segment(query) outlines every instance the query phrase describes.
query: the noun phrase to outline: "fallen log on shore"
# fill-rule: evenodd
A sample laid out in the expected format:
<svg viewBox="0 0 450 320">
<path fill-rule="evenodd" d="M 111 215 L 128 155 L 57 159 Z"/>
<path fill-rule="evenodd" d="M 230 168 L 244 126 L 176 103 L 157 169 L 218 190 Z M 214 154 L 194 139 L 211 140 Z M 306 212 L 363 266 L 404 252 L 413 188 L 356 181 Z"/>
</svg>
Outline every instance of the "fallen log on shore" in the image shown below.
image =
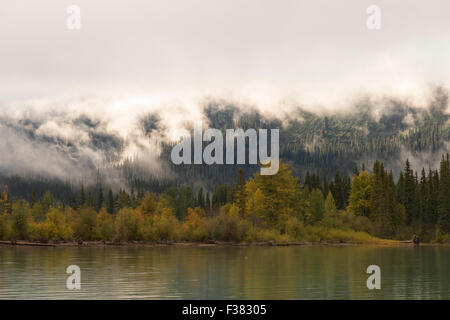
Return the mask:
<svg viewBox="0 0 450 320">
<path fill-rule="evenodd" d="M 0 245 L 19 246 L 40 246 L 49 247 L 53 247 L 57 246 L 55 244 L 47 243 L 34 242 L 20 241 L 0 241 Z"/>
</svg>

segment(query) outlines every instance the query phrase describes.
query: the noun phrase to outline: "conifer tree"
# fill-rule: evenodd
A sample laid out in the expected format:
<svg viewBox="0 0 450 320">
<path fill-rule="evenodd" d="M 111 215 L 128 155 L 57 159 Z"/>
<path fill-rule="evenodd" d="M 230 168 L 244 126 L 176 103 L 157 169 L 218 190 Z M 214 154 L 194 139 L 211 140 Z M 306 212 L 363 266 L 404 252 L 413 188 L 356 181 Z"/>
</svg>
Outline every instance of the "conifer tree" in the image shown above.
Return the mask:
<svg viewBox="0 0 450 320">
<path fill-rule="evenodd" d="M 107 199 L 106 207 L 107 211 L 109 214 L 113 214 L 114 212 L 114 198 L 113 193 L 111 189 L 109 189 Z"/>
<path fill-rule="evenodd" d="M 206 192 L 205 208 L 205 211 L 208 213 L 210 213 L 211 208 L 210 193 L 208 192 Z"/>
<path fill-rule="evenodd" d="M 32 195 L 31 206 L 33 206 L 37 201 L 36 189 L 33 187 L 32 191 Z"/>
<path fill-rule="evenodd" d="M 80 207 L 84 206 L 86 203 L 86 197 L 84 189 L 84 185 L 82 183 L 80 191 L 79 199 L 78 203 Z"/>
<path fill-rule="evenodd" d="M 438 206 L 438 226 L 441 233 L 446 234 L 450 234 L 450 167 L 449 154 L 447 154 L 445 158 L 442 156 L 439 172 L 440 176 Z"/>
<path fill-rule="evenodd" d="M 201 186 L 198 192 L 197 199 L 197 205 L 202 208 L 205 209 L 205 199 L 203 190 L 203 186 L 202 188 Z"/>
<path fill-rule="evenodd" d="M 243 171 L 241 167 L 238 172 L 238 183 L 236 187 L 235 198 L 236 196 L 237 207 L 238 205 L 240 215 L 243 216 L 245 211 L 246 201 L 246 196 L 245 184 L 245 180 L 243 176 Z"/>
<path fill-rule="evenodd" d="M 311 191 L 310 198 L 311 222 L 313 224 L 318 222 L 322 219 L 325 212 L 325 205 L 323 195 L 321 190 L 319 189 L 315 189 Z"/>
<path fill-rule="evenodd" d="M 399 199 L 400 203 L 402 203 L 405 208 L 406 216 L 406 223 L 410 226 L 416 216 L 415 212 L 416 208 L 415 203 L 416 193 L 415 180 L 413 172 L 410 165 L 409 159 L 407 159 L 405 165 L 403 173 L 400 177 L 399 182 Z"/>
<path fill-rule="evenodd" d="M 102 207 L 104 203 L 104 199 L 102 187 L 100 186 L 97 194 L 96 211 L 99 212 Z"/>
</svg>

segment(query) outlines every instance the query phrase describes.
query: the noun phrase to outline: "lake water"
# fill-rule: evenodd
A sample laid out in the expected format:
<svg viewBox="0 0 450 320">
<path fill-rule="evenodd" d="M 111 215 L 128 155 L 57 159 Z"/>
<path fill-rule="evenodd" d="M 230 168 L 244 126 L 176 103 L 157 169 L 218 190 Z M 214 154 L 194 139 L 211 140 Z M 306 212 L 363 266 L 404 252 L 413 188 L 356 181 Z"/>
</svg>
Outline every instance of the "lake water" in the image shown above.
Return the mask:
<svg viewBox="0 0 450 320">
<path fill-rule="evenodd" d="M 218 247 L 130 247 L 82 248 L 8 247 L 0 246 L 0 299 L 450 299 L 450 246 L 393 247 L 349 246 L 237 247 L 232 246 Z M 81 270 L 81 290 L 67 290 L 66 285 L 66 268 L 70 265 L 78 265 Z M 381 290 L 369 290 L 366 285 L 367 277 L 366 270 L 369 265 L 378 265 L 381 269 Z"/>
</svg>

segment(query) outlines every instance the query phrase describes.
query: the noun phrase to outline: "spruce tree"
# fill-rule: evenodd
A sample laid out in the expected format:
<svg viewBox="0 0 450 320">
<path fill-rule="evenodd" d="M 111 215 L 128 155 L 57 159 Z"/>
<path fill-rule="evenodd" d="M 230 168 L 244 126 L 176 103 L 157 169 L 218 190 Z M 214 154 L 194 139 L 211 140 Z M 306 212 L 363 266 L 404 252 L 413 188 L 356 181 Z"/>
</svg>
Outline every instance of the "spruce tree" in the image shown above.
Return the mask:
<svg viewBox="0 0 450 320">
<path fill-rule="evenodd" d="M 209 213 L 211 209 L 210 193 L 208 192 L 206 192 L 205 208 L 206 212 L 208 212 Z"/>
<path fill-rule="evenodd" d="M 386 188 L 387 186 L 384 168 L 382 163 L 377 160 L 374 164 L 373 169 L 373 174 L 371 178 L 371 190 L 370 194 L 369 203 L 370 212 L 369 217 L 375 225 L 377 235 L 382 237 L 386 237 L 392 234 L 392 229 L 391 218 L 389 215 L 389 203 L 388 198 L 386 192 L 387 192 Z"/>
<path fill-rule="evenodd" d="M 97 194 L 96 211 L 99 212 L 102 207 L 104 202 L 104 198 L 102 189 L 100 186 Z"/>
<path fill-rule="evenodd" d="M 109 189 L 107 199 L 106 207 L 107 211 L 109 214 L 113 214 L 114 212 L 114 198 L 113 193 L 111 189 Z"/>
<path fill-rule="evenodd" d="M 245 180 L 243 176 L 243 171 L 241 167 L 238 172 L 238 183 L 236 187 L 235 197 L 236 199 L 239 210 L 240 215 L 243 216 L 245 211 L 246 201 L 246 199 Z"/>
<path fill-rule="evenodd" d="M 400 177 L 399 182 L 399 188 L 400 188 L 399 192 L 400 196 L 399 199 L 405 208 L 406 212 L 406 221 L 408 225 L 411 225 L 416 215 L 415 216 L 416 205 L 415 207 L 416 188 L 414 175 L 410 165 L 409 159 L 407 159 L 405 165 L 403 173 Z"/>
<path fill-rule="evenodd" d="M 438 226 L 441 233 L 446 234 L 450 234 L 450 167 L 449 154 L 447 154 L 445 159 L 443 155 L 440 165 L 440 170 L 439 172 L 440 176 L 438 206 Z"/>
<path fill-rule="evenodd" d="M 205 207 L 205 199 L 203 191 L 203 189 L 201 186 L 198 192 L 197 199 L 197 205 L 202 208 L 204 209 Z"/>
<path fill-rule="evenodd" d="M 84 206 L 86 203 L 86 197 L 83 184 L 82 183 L 80 191 L 79 200 L 78 202 L 80 207 Z"/>
</svg>

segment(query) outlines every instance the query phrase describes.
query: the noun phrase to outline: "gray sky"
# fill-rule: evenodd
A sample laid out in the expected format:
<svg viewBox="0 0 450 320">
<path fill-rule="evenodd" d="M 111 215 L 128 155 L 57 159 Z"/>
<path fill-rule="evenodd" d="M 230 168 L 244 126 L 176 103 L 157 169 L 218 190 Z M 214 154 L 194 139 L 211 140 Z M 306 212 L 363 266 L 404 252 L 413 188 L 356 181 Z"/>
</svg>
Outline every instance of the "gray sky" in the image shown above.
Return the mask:
<svg viewBox="0 0 450 320">
<path fill-rule="evenodd" d="M 301 95 L 313 98 L 363 91 L 409 94 L 434 83 L 447 83 L 450 71 L 450 2 L 446 0 L 372 0 L 312 1 L 290 0 L 124 0 L 120 1 L 108 0 L 3 0 L 0 5 L 0 103 L 7 104 L 18 100 L 76 95 L 114 95 L 131 92 L 184 92 L 253 94 L 263 100 L 269 95 Z M 81 7 L 81 31 L 70 31 L 66 28 L 67 8 L 71 3 Z M 367 30 L 367 8 L 371 3 L 381 7 L 381 30 Z"/>
<path fill-rule="evenodd" d="M 116 0 L 1 0 L 0 5 L 0 137 L 0 171 L 21 174 L 25 172 L 42 173 L 64 178 L 68 176 L 80 178 L 92 164 L 99 166 L 110 150 L 120 150 L 119 159 L 141 155 L 148 160 L 157 153 L 158 144 L 143 133 L 140 122 L 148 114 L 159 114 L 163 130 L 159 130 L 157 139 L 177 139 L 180 128 L 203 118 L 202 108 L 208 99 L 231 102 L 242 108 L 250 106 L 283 118 L 299 106 L 319 112 L 325 110 L 352 111 L 359 106 L 355 101 L 368 97 L 382 103 L 373 103 L 375 116 L 383 109 L 385 96 L 409 100 L 415 106 L 425 106 L 429 103 L 430 91 L 435 84 L 448 86 L 450 67 L 450 0 L 327 0 Z M 67 7 L 73 3 L 81 7 L 81 30 L 71 31 L 66 28 Z M 371 3 L 381 7 L 381 30 L 368 30 L 366 10 Z M 161 170 L 157 161 L 147 161 L 146 165 L 154 172 Z"/>
</svg>

